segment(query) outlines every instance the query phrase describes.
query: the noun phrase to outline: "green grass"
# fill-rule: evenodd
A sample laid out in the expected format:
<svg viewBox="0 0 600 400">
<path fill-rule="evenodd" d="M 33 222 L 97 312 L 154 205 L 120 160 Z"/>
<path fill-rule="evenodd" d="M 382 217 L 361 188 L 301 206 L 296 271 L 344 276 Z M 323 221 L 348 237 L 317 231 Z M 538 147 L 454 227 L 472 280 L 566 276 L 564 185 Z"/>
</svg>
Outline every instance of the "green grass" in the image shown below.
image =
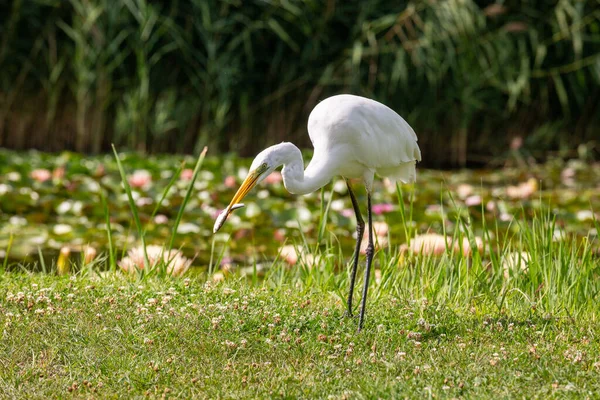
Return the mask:
<svg viewBox="0 0 600 400">
<path fill-rule="evenodd" d="M 217 283 L 203 275 L 185 279 L 173 279 L 156 275 L 133 279 L 114 272 L 98 273 L 90 267 L 71 277 L 26 273 L 4 273 L 0 275 L 0 327 L 0 393 L 7 397 L 65 397 L 71 392 L 79 397 L 151 397 L 252 398 L 285 397 L 289 398 L 434 397 L 592 398 L 600 395 L 598 329 L 598 267 L 590 248 L 569 242 L 546 242 L 544 232 L 523 226 L 523 239 L 532 234 L 538 249 L 532 252 L 529 270 L 506 277 L 500 263 L 450 254 L 438 258 L 406 256 L 379 250 L 375 257 L 376 275 L 370 291 L 365 329 L 357 334 L 357 320 L 343 317 L 348 278 L 334 246 L 312 251 L 318 261 L 312 268 L 303 260 L 293 269 L 277 261 L 260 281 L 234 274 Z"/>
<path fill-rule="evenodd" d="M 598 330 L 600 279 L 598 220 L 581 221 L 576 230 L 571 214 L 581 208 L 565 195 L 552 202 L 548 192 L 520 203 L 520 211 L 512 207 L 510 223 L 495 214 L 483 219 L 484 207 L 469 207 L 452 191 L 438 190 L 441 205 L 433 221 L 414 211 L 426 206 L 423 186 L 439 184 L 428 180 L 406 193 L 397 188 L 399 211 L 385 218 L 401 220 L 401 227 L 388 233 L 389 244 L 376 251 L 365 328 L 357 334 L 357 319 L 344 317 L 350 258 L 333 223 L 332 189 L 322 189 L 316 223 L 310 230 L 291 228 L 285 240 L 300 250 L 299 263 L 290 267 L 282 258 L 259 255 L 259 244 L 275 238 L 257 237 L 253 256 L 230 262 L 238 266 L 219 269 L 225 262 L 224 254 L 235 254 L 237 242 L 254 240 L 232 235 L 219 247 L 212 240 L 207 268 L 195 268 L 186 279 L 168 277 L 164 270 L 127 276 L 115 269 L 116 249 L 123 245 L 115 239 L 119 231 L 110 211 L 110 191 L 100 192 L 104 214 L 99 216 L 108 237 L 104 254 L 87 264 L 71 260 L 73 276 L 56 276 L 54 260 L 46 261 L 39 247 L 39 266 L 4 262 L 0 277 L 0 398 L 116 397 L 285 398 L 424 398 L 455 397 L 594 398 L 600 396 Z M 190 182 L 175 182 L 175 176 L 165 176 L 166 188 L 151 193 L 160 201 L 145 211 L 137 206 L 118 154 L 115 158 L 131 212 L 125 214 L 141 241 L 148 232 L 146 226 L 172 188 L 180 184 L 183 196 L 172 203 L 174 224 L 161 243 L 172 243 L 188 201 L 193 211 L 195 182 L 205 155 L 199 155 Z M 409 237 L 434 227 L 461 244 L 465 238 L 474 249 L 477 232 L 484 246 L 467 256 L 448 245 L 443 255 L 415 255 L 397 245 L 399 233 Z M 507 259 L 517 252 L 526 252 L 527 268 L 507 267 Z M 362 256 L 354 305 L 358 307 L 364 261 Z M 14 243 L 10 234 L 4 251 L 8 256 Z M 576 207 L 567 214 L 560 208 Z M 499 197 L 497 207 L 507 207 Z M 102 183 L 111 188 L 108 176 Z"/>
</svg>

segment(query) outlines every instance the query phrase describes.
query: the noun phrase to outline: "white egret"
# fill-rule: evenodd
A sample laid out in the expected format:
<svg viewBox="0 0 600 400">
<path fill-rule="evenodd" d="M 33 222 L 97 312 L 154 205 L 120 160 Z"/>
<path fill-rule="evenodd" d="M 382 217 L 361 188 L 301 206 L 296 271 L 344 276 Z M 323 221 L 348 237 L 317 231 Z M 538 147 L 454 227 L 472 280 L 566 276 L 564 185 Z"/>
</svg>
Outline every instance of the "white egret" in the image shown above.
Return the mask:
<svg viewBox="0 0 600 400">
<path fill-rule="evenodd" d="M 375 174 L 389 179 L 393 182 L 400 181 L 404 183 L 414 182 L 416 177 L 416 162 L 422 160 L 416 134 L 407 122 L 389 107 L 368 98 L 344 94 L 327 98 L 318 104 L 311 113 L 308 120 L 308 132 L 314 148 L 314 155 L 305 170 L 301 151 L 293 143 L 284 142 L 270 147 L 260 152 L 252 162 L 248 175 L 226 209 L 218 217 L 214 226 L 214 232 L 218 231 L 232 211 L 243 206 L 241 201 L 250 190 L 278 167 L 283 166 L 282 175 L 285 188 L 292 194 L 308 194 L 324 186 L 336 175 L 345 179 L 357 222 L 357 240 L 354 253 L 347 307 L 347 315 L 352 317 L 352 301 L 361 241 L 365 226 L 356 197 L 352 190 L 349 179 L 362 178 L 367 191 L 368 231 L 368 245 L 366 249 L 366 267 L 358 330 L 363 326 L 371 266 L 374 252 L 371 203 L 371 193 Z"/>
</svg>

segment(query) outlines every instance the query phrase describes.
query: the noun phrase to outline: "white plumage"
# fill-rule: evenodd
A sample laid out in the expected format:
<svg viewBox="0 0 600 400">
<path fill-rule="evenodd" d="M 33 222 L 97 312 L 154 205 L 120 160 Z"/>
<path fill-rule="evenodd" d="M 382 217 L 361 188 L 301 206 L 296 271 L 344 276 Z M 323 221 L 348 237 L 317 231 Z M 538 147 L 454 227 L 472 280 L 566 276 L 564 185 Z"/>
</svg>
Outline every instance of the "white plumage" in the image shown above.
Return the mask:
<svg viewBox="0 0 600 400">
<path fill-rule="evenodd" d="M 313 157 L 305 170 L 300 150 L 293 144 L 286 142 L 269 147 L 257 155 L 251 165 L 249 173 L 229 205 L 217 218 L 213 231 L 217 232 L 233 210 L 242 206 L 241 201 L 250 190 L 277 168 L 283 165 L 282 174 L 285 188 L 293 194 L 308 194 L 324 186 L 335 176 L 345 177 L 356 216 L 358 233 L 351 275 L 347 314 L 352 316 L 352 300 L 360 246 L 365 226 L 356 198 L 347 178 L 362 178 L 367 189 L 368 209 L 368 230 L 367 263 L 360 312 L 359 331 L 363 325 L 369 279 L 374 249 L 372 234 L 371 193 L 375 174 L 405 183 L 414 182 L 416 178 L 415 164 L 421 157 L 416 134 L 406 121 L 387 106 L 367 98 L 345 94 L 328 98 L 319 103 L 310 114 L 308 121 L 308 132 L 314 148 Z"/>
<path fill-rule="evenodd" d="M 338 95 L 326 99 L 317 105 L 310 114 L 308 121 L 308 133 L 314 148 L 314 155 L 307 169 L 311 169 L 311 163 L 321 164 L 325 158 L 335 170 L 335 174 L 348 178 L 363 178 L 370 191 L 374 172 L 393 181 L 400 181 L 404 183 L 414 182 L 416 178 L 415 163 L 422 159 L 415 132 L 405 120 L 390 108 L 374 100 L 352 95 Z"/>
</svg>

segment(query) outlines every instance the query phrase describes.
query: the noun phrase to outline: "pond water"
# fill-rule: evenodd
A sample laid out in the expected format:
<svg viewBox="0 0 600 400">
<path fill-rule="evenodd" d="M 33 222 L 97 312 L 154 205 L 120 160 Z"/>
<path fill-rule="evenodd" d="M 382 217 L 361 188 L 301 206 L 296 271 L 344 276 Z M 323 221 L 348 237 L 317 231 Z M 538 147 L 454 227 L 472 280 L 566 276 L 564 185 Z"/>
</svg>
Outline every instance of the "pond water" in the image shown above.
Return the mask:
<svg viewBox="0 0 600 400">
<path fill-rule="evenodd" d="M 456 218 L 469 218 L 474 233 L 483 236 L 484 222 L 496 233 L 519 229 L 516 223 L 544 213 L 555 218 L 556 236 L 598 237 L 594 220 L 600 216 L 600 164 L 576 160 L 557 160 L 544 164 L 517 165 L 493 170 L 436 171 L 419 168 L 417 185 L 402 187 L 404 209 L 407 214 L 412 205 L 412 218 L 405 225 L 396 188 L 378 179 L 373 196 L 374 219 L 386 233 L 387 246 L 394 249 L 406 242 L 406 234 L 439 233 L 461 228 Z M 107 252 L 106 214 L 101 195 L 106 196 L 113 240 L 119 259 L 126 250 L 140 243 L 118 170 L 113 155 L 87 156 L 72 153 L 50 154 L 35 152 L 16 153 L 0 149 L 0 264 L 8 257 L 8 264 L 19 263 L 40 268 L 40 253 L 47 267 L 55 264 L 60 249 L 67 247 L 72 251 L 71 259 L 82 259 L 76 254 L 90 246 L 100 255 Z M 331 201 L 323 239 L 337 245 L 350 257 L 354 244 L 355 220 L 344 182 L 338 178 L 321 191 L 305 196 L 294 196 L 287 193 L 278 174 L 274 174 L 246 197 L 246 207 L 235 212 L 216 236 L 211 233 L 214 219 L 220 210 L 226 206 L 246 174 L 251 161 L 228 156 L 218 158 L 209 156 L 205 161 L 175 237 L 174 246 L 194 260 L 192 265 L 203 267 L 218 258 L 234 264 L 243 265 L 274 260 L 283 244 L 317 243 L 322 207 Z M 146 235 L 147 243 L 165 245 L 171 237 L 176 217 L 189 184 L 195 159 L 181 156 L 146 156 L 130 153 L 121 156 Z M 358 182 L 355 187 L 364 216 L 366 212 L 366 194 Z M 157 204 L 172 178 L 174 182 L 161 204 Z M 178 176 L 174 176 L 183 160 L 187 165 Z"/>
</svg>

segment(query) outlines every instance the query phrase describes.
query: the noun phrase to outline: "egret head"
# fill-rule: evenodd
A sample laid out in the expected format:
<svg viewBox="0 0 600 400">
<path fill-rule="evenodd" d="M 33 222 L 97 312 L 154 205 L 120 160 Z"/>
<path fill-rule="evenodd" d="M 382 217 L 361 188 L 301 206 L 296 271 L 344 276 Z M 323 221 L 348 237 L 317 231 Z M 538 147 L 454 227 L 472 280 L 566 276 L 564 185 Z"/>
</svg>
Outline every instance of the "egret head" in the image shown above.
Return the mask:
<svg viewBox="0 0 600 400">
<path fill-rule="evenodd" d="M 241 202 L 242 200 L 254 186 L 263 180 L 285 161 L 283 151 L 284 143 L 278 145 L 272 146 L 264 150 L 256 156 L 251 165 L 247 176 L 232 199 L 228 207 L 222 211 L 217 218 L 212 233 L 216 233 L 221 227 L 229 215 L 235 210 L 244 206 Z"/>
</svg>

